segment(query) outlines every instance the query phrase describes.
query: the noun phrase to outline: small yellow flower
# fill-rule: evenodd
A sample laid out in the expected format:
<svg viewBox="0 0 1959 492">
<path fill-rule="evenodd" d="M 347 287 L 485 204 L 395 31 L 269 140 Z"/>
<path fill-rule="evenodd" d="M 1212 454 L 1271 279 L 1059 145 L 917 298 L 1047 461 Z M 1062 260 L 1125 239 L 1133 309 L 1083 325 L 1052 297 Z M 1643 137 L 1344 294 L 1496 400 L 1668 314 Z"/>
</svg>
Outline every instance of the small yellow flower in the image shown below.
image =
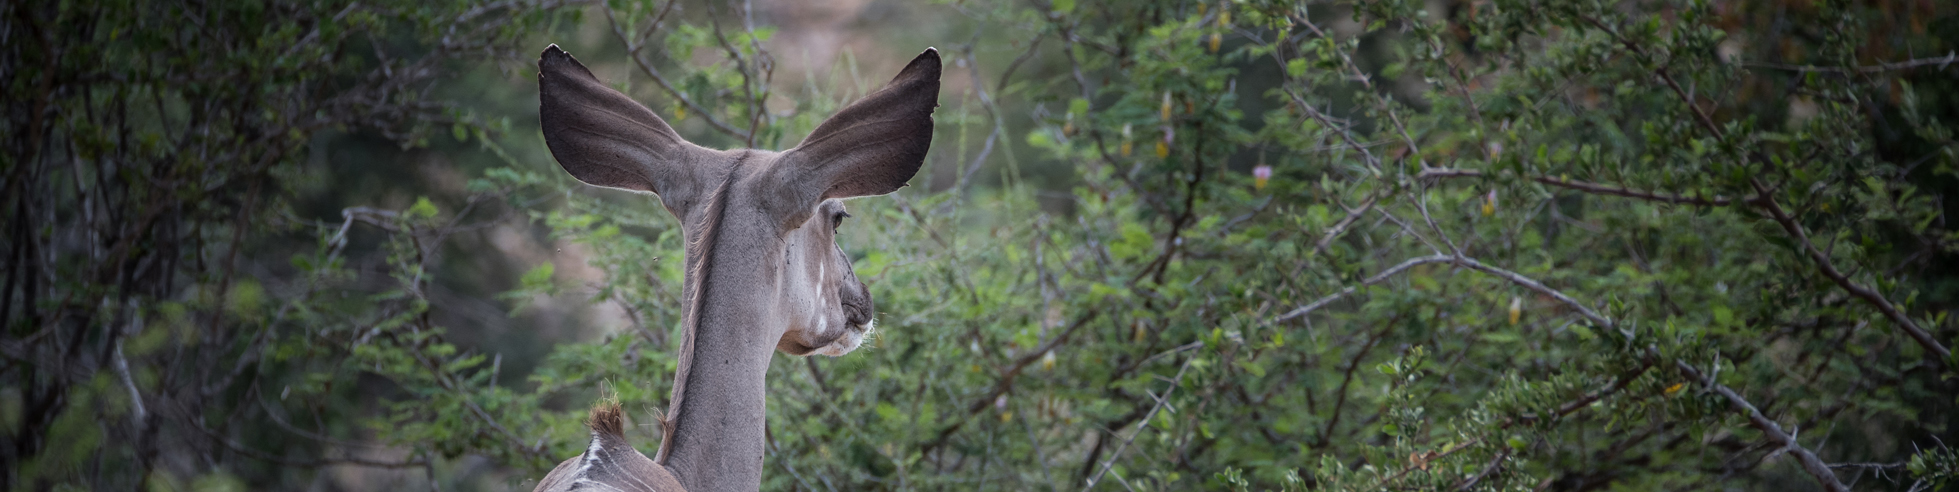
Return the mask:
<svg viewBox="0 0 1959 492">
<path fill-rule="evenodd" d="M 1208 51 L 1214 53 L 1218 51 L 1221 45 L 1221 34 L 1217 33 L 1212 33 L 1209 38 Z"/>
<path fill-rule="evenodd" d="M 1521 315 L 1521 298 L 1513 296 L 1513 298 L 1509 306 L 1508 312 L 1509 318 L 1509 324 L 1514 326 L 1519 323 Z"/>
<path fill-rule="evenodd" d="M 1051 350 L 1043 355 L 1040 362 L 1043 370 L 1052 370 L 1056 364 L 1056 354 Z"/>
<path fill-rule="evenodd" d="M 675 108 L 675 120 L 677 121 L 685 119 L 687 114 L 686 108 L 683 106 L 679 106 Z"/>
<path fill-rule="evenodd" d="M 1132 125 L 1126 123 L 1122 129 L 1122 140 L 1120 146 L 1120 152 L 1121 156 L 1126 157 L 1130 156 L 1133 150 L 1132 137 Z"/>
<path fill-rule="evenodd" d="M 1253 174 L 1255 178 L 1254 186 L 1255 190 L 1262 190 L 1267 184 L 1272 174 L 1272 168 L 1268 165 L 1257 165 L 1253 170 Z"/>
<path fill-rule="evenodd" d="M 1158 158 L 1164 158 L 1168 156 L 1169 148 L 1167 144 L 1159 140 L 1155 145 L 1155 153 Z"/>
<path fill-rule="evenodd" d="M 1678 392 L 1684 388 L 1684 383 L 1675 383 L 1664 390 L 1665 395 L 1670 396 Z"/>
<path fill-rule="evenodd" d="M 1160 118 L 1166 121 L 1170 120 L 1171 116 L 1172 103 L 1171 94 L 1167 91 L 1163 93 L 1161 105 L 1160 106 Z"/>
<path fill-rule="evenodd" d="M 1492 216 L 1495 212 L 1497 197 L 1497 192 L 1493 188 L 1488 194 L 1481 210 L 1483 216 Z"/>
<path fill-rule="evenodd" d="M 1013 417 L 1013 412 L 1002 412 L 999 418 L 1002 423 L 1010 423 Z"/>
<path fill-rule="evenodd" d="M 1217 22 L 1218 26 L 1228 26 L 1231 22 L 1231 12 L 1227 9 L 1222 9 L 1222 7 Z"/>
</svg>

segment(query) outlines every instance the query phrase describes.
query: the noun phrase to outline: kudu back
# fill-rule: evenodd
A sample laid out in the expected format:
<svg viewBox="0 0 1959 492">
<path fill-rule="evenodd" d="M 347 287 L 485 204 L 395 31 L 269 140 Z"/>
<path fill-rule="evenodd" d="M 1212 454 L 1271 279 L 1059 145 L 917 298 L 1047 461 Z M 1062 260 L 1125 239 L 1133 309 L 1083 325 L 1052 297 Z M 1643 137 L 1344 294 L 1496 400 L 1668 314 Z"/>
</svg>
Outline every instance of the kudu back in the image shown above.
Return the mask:
<svg viewBox="0 0 1959 492">
<path fill-rule="evenodd" d="M 792 149 L 781 152 L 751 149 L 715 150 L 688 143 L 652 111 L 607 86 L 555 44 L 539 57 L 540 117 L 547 144 L 560 165 L 575 178 L 592 185 L 656 194 L 662 205 L 681 222 L 686 246 L 682 340 L 673 395 L 663 422 L 664 437 L 655 458 L 646 457 L 625 440 L 621 408 L 608 402 L 593 407 L 588 423 L 593 435 L 585 452 L 562 463 L 536 485 L 538 491 L 603 490 L 756 490 L 760 485 L 766 416 L 765 373 L 774 352 L 841 356 L 859 347 L 873 328 L 874 303 L 833 236 L 847 214 L 841 199 L 888 194 L 903 186 L 918 171 L 930 144 L 942 65 L 935 49 L 920 54 L 883 88 L 843 108 Z"/>
</svg>

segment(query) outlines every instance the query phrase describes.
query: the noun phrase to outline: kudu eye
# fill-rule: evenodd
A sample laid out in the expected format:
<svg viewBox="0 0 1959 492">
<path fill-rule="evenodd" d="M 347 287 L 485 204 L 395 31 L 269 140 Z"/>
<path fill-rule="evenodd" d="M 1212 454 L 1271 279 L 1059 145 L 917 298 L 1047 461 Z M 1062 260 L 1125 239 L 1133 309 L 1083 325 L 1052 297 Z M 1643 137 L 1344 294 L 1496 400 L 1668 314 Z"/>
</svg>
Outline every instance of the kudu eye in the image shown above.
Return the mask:
<svg viewBox="0 0 1959 492">
<path fill-rule="evenodd" d="M 840 228 L 843 219 L 852 216 L 846 212 L 840 211 L 832 216 L 833 230 Z"/>
</svg>

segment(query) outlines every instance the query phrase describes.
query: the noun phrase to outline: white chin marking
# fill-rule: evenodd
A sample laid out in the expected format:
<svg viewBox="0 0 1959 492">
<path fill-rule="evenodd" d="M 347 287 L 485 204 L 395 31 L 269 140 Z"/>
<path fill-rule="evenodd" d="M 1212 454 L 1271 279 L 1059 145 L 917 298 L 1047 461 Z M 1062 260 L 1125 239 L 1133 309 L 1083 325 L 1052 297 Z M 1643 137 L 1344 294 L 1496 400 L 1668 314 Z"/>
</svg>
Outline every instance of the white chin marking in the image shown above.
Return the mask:
<svg viewBox="0 0 1959 492">
<path fill-rule="evenodd" d="M 817 351 L 815 353 L 834 357 L 839 357 L 851 352 L 860 347 L 866 337 L 876 329 L 874 320 L 863 325 L 862 331 L 854 330 L 847 330 L 845 334 Z"/>
</svg>

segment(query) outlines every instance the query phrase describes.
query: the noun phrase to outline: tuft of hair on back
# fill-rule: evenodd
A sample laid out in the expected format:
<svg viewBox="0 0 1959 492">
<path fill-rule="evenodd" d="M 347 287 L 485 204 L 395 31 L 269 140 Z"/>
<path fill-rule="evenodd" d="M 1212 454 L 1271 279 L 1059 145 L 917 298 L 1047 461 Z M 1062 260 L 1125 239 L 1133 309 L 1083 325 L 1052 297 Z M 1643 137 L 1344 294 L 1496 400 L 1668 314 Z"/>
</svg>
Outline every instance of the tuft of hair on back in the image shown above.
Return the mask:
<svg viewBox="0 0 1959 492">
<path fill-rule="evenodd" d="M 597 403 L 591 408 L 586 424 L 593 432 L 603 436 L 614 437 L 623 437 L 624 418 L 621 406 L 615 398 L 607 398 Z"/>
</svg>

